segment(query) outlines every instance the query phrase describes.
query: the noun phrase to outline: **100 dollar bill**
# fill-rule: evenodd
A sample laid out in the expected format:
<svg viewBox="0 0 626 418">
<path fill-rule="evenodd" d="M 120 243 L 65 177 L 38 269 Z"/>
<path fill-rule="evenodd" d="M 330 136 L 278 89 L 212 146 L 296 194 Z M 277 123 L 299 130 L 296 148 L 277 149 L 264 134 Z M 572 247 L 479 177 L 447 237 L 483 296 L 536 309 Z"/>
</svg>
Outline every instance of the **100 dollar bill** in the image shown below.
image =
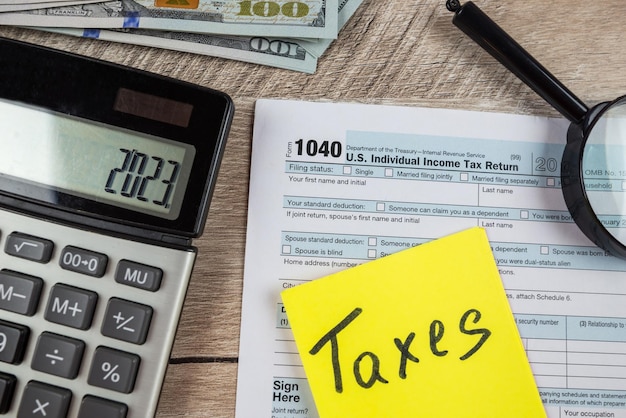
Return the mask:
<svg viewBox="0 0 626 418">
<path fill-rule="evenodd" d="M 338 11 L 338 20 L 339 30 L 341 30 L 356 11 L 363 1 L 364 0 L 339 0 Z M 333 40 L 327 39 L 320 39 L 316 40 L 303 40 L 299 44 L 303 47 L 311 54 L 315 57 L 319 58 L 331 44 Z"/>
<path fill-rule="evenodd" d="M 288 38 L 242 37 L 218 35 L 196 34 L 136 29 L 108 30 L 86 29 L 49 29 L 43 29 L 75 36 L 81 36 L 117 42 L 182 51 L 242 61 L 309 73 L 315 73 L 318 59 L 332 41 L 324 39 L 307 41 Z M 364 0 L 341 0 L 338 7 L 338 17 L 341 29 Z"/>
<path fill-rule="evenodd" d="M 94 3 L 101 1 L 99 0 L 47 0 L 44 2 L 24 2 L 2 3 L 0 0 L 0 13 L 5 12 L 11 12 L 56 7 L 60 7 L 71 6 L 79 4 Z"/>
<path fill-rule="evenodd" d="M 76 36 L 81 36 L 116 42 L 168 49 L 236 60 L 308 73 L 314 73 L 317 65 L 317 58 L 310 54 L 300 45 L 298 40 L 257 37 L 245 37 L 160 31 L 154 30 L 131 29 L 125 30 L 88 30 L 65 28 L 38 28 L 44 30 Z"/>
<path fill-rule="evenodd" d="M 0 25 L 78 28 L 136 28 L 197 33 L 206 33 L 226 35 L 329 39 L 336 39 L 338 31 L 338 0 L 298 0 L 294 1 L 274 0 L 262 1 L 246 0 L 118 0 L 104 3 L 66 7 L 35 10 L 0 14 Z"/>
</svg>

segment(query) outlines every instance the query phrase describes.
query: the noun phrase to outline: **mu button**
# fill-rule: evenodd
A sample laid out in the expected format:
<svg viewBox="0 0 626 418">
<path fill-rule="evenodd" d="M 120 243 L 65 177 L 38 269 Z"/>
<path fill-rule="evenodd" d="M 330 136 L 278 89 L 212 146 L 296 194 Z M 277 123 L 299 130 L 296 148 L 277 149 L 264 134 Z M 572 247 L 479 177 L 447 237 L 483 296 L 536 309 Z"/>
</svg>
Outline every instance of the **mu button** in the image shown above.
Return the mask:
<svg viewBox="0 0 626 418">
<path fill-rule="evenodd" d="M 156 267 L 146 265 L 127 260 L 121 260 L 118 265 L 116 270 L 115 277 L 116 282 L 127 285 L 150 291 L 157 291 L 160 287 L 163 274 L 162 270 Z"/>
</svg>

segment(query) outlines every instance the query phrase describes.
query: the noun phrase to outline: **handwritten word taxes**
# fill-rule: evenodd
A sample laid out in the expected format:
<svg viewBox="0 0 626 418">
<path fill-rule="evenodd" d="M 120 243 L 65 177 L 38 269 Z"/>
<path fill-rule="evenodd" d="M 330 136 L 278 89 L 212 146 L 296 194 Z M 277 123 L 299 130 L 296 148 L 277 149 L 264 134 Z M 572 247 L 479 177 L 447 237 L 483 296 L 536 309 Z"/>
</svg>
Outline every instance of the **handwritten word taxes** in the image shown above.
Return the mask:
<svg viewBox="0 0 626 418">
<path fill-rule="evenodd" d="M 458 325 L 458 331 L 464 335 L 470 336 L 475 341 L 468 340 L 468 347 L 450 347 L 444 338 L 446 331 L 445 324 L 441 321 L 436 319 L 431 322 L 427 333 L 428 337 L 430 352 L 435 358 L 443 358 L 457 351 L 458 361 L 466 361 L 479 351 L 492 334 L 490 330 L 486 328 L 471 327 L 481 321 L 482 313 L 476 309 L 469 309 L 461 315 Z M 393 343 L 398 350 L 396 359 L 380 358 L 376 353 L 369 351 L 364 351 L 352 361 L 352 370 L 355 381 L 362 388 L 369 389 L 377 383 L 390 384 L 389 376 L 383 376 L 381 369 L 382 362 L 398 362 L 398 377 L 403 380 L 408 378 L 407 368 L 408 362 L 419 363 L 420 359 L 411 348 L 416 336 L 416 332 L 410 332 L 405 339 L 393 338 Z M 332 367 L 334 376 L 334 388 L 337 393 L 343 393 L 343 382 L 342 365 L 346 362 L 341 357 L 340 353 L 339 334 L 350 325 L 363 313 L 363 309 L 357 307 L 349 314 L 317 341 L 309 351 L 310 355 L 318 355 L 325 346 L 330 344 L 331 358 Z M 468 328 L 468 321 L 471 323 Z M 477 341 L 475 336 L 479 336 Z"/>
</svg>

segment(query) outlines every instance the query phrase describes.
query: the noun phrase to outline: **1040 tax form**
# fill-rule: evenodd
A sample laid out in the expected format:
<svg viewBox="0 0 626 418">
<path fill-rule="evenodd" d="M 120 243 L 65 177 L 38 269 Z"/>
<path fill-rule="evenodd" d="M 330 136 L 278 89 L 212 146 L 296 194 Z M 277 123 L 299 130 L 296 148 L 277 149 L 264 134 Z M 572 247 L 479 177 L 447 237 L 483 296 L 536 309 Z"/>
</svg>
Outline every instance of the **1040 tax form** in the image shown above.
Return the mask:
<svg viewBox="0 0 626 418">
<path fill-rule="evenodd" d="M 253 142 L 236 417 L 318 418 L 280 296 L 282 290 L 476 225 L 485 228 L 546 412 L 550 418 L 574 416 L 626 417 L 626 262 L 609 256 L 586 239 L 573 222 L 561 194 L 559 172 L 567 125 L 565 120 L 505 114 L 391 106 L 261 100 L 256 105 Z M 398 294 L 398 303 L 411 303 L 411 295 Z"/>
</svg>

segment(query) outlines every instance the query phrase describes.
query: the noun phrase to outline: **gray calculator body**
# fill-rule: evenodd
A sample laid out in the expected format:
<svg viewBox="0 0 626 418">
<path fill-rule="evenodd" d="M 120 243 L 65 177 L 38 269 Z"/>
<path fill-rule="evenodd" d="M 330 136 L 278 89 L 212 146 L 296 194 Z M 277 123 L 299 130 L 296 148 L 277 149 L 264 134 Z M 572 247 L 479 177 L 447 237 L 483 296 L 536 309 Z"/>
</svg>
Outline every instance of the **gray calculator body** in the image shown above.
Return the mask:
<svg viewBox="0 0 626 418">
<path fill-rule="evenodd" d="M 222 93 L 147 73 L 0 38 L 0 134 L 11 147 L 0 150 L 0 415 L 22 418 L 56 417 L 141 418 L 154 417 L 196 255 L 191 239 L 201 235 L 233 111 L 231 99 Z"/>
<path fill-rule="evenodd" d="M 33 316 L 3 310 L 1 319 L 30 328 L 30 336 L 24 356 L 20 364 L 1 364 L 0 371 L 18 376 L 12 411 L 17 411 L 22 405 L 22 396 L 27 385 L 31 380 L 70 390 L 72 394 L 68 416 L 77 416 L 83 397 L 88 395 L 125 404 L 129 412 L 126 417 L 150 417 L 154 415 L 158 397 L 168 362 L 171 347 L 195 257 L 195 251 L 177 250 L 136 242 L 72 228 L 6 211 L 0 211 L 0 245 L 4 252 L 9 242 L 9 235 L 16 231 L 33 237 L 28 242 L 45 239 L 54 243 L 53 256 L 46 264 L 5 254 L 0 255 L 2 270 L 18 273 L 16 281 L 4 282 L 0 305 L 34 303 L 39 306 Z M 160 288 L 154 292 L 116 282 L 114 275 L 122 259 L 162 269 L 163 277 Z M 64 269 L 60 266 L 62 250 L 68 247 L 84 249 L 106 255 L 108 265 L 104 276 L 97 278 Z M 119 334 L 112 338 L 101 335 L 104 323 L 114 324 L 115 329 L 134 315 L 131 309 L 126 313 L 123 305 L 116 310 L 106 309 L 110 300 L 120 300 L 151 307 L 153 311 L 145 342 L 140 345 L 125 340 L 145 331 L 141 322 L 134 319 L 119 328 Z M 90 328 L 84 330 L 65 325 L 62 318 L 57 318 L 57 323 L 46 320 L 45 315 L 65 316 L 68 322 L 84 313 L 89 308 L 71 293 L 52 294 L 57 287 L 93 291 L 97 296 Z M 84 342 L 85 346 L 80 360 L 71 358 L 71 353 L 55 352 L 54 340 L 46 347 L 37 347 L 38 338 L 43 335 L 61 336 Z M 121 363 L 126 357 L 112 357 L 99 362 L 93 362 L 97 347 L 109 347 L 139 358 L 138 370 L 135 377 L 129 375 L 128 367 Z M 21 274 L 42 279 L 44 284 L 38 296 L 19 286 Z M 81 361 L 76 377 L 69 378 L 57 375 L 70 361 Z M 34 400 L 23 405 L 35 411 L 37 404 Z M 49 416 L 53 409 L 50 405 L 46 415 L 34 413 L 32 417 Z M 34 370 L 33 366 L 36 356 L 39 362 L 35 367 L 44 371 Z M 141 280 L 142 275 L 136 274 L 134 280 Z M 88 383 L 90 372 L 93 380 Z M 123 320 L 115 321 L 115 315 Z"/>
</svg>

